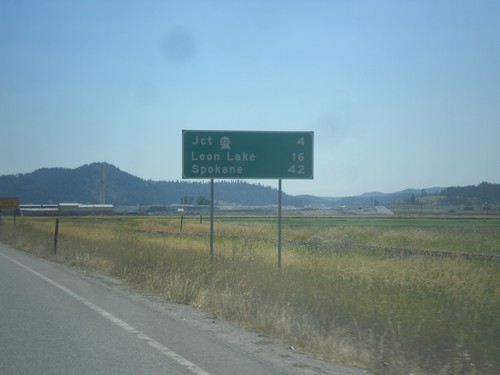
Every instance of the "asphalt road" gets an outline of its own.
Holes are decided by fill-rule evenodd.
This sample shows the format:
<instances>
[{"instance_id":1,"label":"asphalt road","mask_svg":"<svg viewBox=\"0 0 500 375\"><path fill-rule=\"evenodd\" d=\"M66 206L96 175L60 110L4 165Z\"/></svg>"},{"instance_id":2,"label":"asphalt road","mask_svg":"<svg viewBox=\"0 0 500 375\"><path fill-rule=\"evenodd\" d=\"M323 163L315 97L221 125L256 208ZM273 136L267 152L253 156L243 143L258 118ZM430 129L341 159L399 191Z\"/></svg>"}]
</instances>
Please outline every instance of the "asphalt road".
<instances>
[{"instance_id":1,"label":"asphalt road","mask_svg":"<svg viewBox=\"0 0 500 375\"><path fill-rule=\"evenodd\" d=\"M364 371L337 366L312 359L254 333L248 333L213 319L208 315L186 307L134 293L118 281L45 261L12 249L0 242L0 375L63 374L173 374L217 375L234 374L305 374L366 375Z\"/></svg>"}]
</instances>

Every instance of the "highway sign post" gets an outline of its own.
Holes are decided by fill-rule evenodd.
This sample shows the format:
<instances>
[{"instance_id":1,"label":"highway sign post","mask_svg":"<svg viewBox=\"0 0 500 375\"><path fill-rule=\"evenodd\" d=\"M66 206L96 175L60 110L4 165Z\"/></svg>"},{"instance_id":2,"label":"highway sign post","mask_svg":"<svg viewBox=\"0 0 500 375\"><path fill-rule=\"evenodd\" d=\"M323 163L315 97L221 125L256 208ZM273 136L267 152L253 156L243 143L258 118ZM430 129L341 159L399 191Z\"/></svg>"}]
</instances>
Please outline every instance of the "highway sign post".
<instances>
[{"instance_id":1,"label":"highway sign post","mask_svg":"<svg viewBox=\"0 0 500 375\"><path fill-rule=\"evenodd\" d=\"M313 154L314 132L237 131L222 131L182 130L182 178L187 179L211 179L210 257L213 258L213 223L214 201L214 179L279 179L278 204L278 268L281 268L282 186L282 179L313 179Z\"/></svg>"}]
</instances>

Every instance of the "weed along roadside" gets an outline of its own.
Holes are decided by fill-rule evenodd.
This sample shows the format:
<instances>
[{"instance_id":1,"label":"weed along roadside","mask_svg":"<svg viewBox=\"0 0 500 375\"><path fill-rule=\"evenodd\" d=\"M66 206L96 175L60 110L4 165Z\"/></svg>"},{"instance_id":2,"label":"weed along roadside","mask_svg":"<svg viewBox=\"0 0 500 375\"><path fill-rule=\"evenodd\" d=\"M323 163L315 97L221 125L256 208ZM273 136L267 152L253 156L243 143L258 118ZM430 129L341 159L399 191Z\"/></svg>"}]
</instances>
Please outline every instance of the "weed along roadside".
<instances>
[{"instance_id":1,"label":"weed along roadside","mask_svg":"<svg viewBox=\"0 0 500 375\"><path fill-rule=\"evenodd\" d=\"M500 346L500 267L497 262L459 257L437 257L420 254L407 256L372 250L373 247L455 251L461 253L500 255L500 226L492 225L492 219L475 219L473 224L454 221L445 217L435 220L413 218L402 226L398 220L343 218L340 226L333 219L301 218L295 221L284 217L283 229L285 264L279 273L276 267L276 219L268 217L241 217L237 220L216 219L213 262L208 255L209 223L196 217L184 216L183 231L179 230L179 217L157 217L108 217L62 218L59 224L58 252L54 252L54 218L18 218L16 225L5 219L0 229L0 239L17 248L51 260L121 278L141 291L209 311L226 320L276 338L297 349L336 363L368 369L376 374L498 374Z\"/></svg>"}]
</instances>

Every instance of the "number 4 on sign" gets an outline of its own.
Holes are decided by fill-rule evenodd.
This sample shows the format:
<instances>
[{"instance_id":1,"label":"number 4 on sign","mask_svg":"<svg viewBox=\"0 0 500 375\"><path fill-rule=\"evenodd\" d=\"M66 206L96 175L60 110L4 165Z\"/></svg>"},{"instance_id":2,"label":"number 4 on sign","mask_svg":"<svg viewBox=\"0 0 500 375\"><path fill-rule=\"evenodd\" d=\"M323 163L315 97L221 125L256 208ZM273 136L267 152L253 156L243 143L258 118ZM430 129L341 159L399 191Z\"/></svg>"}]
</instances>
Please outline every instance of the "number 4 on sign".
<instances>
[{"instance_id":1,"label":"number 4 on sign","mask_svg":"<svg viewBox=\"0 0 500 375\"><path fill-rule=\"evenodd\" d=\"M302 137L297 141L297 145L298 144L302 146L304 146L305 142L304 137Z\"/></svg>"}]
</instances>

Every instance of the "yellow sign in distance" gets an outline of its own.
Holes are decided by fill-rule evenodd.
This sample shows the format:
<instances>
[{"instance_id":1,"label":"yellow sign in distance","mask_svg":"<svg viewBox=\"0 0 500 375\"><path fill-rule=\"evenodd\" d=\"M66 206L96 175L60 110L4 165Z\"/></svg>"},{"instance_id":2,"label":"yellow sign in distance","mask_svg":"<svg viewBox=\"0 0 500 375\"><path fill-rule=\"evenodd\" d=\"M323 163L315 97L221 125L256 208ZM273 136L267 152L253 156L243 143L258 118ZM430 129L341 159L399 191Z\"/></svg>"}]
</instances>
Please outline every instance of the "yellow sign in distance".
<instances>
[{"instance_id":1,"label":"yellow sign in distance","mask_svg":"<svg viewBox=\"0 0 500 375\"><path fill-rule=\"evenodd\" d=\"M0 197L0 209L18 209L19 207L19 198L17 197Z\"/></svg>"}]
</instances>

